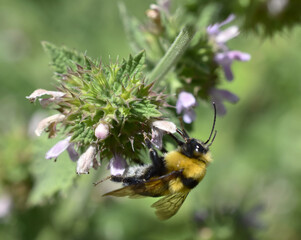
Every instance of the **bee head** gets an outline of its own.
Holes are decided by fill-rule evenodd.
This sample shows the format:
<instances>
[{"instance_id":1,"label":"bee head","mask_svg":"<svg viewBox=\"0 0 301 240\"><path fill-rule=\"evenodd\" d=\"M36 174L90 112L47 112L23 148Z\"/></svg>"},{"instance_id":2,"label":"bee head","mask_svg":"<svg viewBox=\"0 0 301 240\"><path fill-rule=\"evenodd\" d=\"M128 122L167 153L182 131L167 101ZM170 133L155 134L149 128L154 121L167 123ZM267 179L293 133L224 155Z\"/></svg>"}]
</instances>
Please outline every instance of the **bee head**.
<instances>
[{"instance_id":1,"label":"bee head","mask_svg":"<svg viewBox=\"0 0 301 240\"><path fill-rule=\"evenodd\" d=\"M187 138L181 147L181 150L183 154L191 158L198 158L209 151L209 146L198 140L193 138Z\"/></svg>"},{"instance_id":2,"label":"bee head","mask_svg":"<svg viewBox=\"0 0 301 240\"><path fill-rule=\"evenodd\" d=\"M183 154L191 158L198 158L205 154L209 151L209 148L212 144L215 138L217 132L216 130L214 131L216 119L216 108L215 103L213 103L214 109L214 119L212 129L209 137L207 141L203 142L199 140L192 138L190 138L186 131L183 129L181 130L177 129L177 132L182 136L185 141L180 145L181 151Z\"/></svg>"}]
</instances>

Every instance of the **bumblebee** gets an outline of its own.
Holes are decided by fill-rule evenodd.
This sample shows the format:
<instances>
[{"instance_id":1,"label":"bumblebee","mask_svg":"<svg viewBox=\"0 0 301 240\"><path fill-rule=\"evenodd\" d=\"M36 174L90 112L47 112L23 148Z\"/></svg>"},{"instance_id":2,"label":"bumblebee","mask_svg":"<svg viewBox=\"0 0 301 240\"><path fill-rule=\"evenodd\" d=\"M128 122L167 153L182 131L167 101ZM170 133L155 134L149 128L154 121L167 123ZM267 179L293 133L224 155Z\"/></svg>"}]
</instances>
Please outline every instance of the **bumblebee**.
<instances>
[{"instance_id":1,"label":"bumblebee","mask_svg":"<svg viewBox=\"0 0 301 240\"><path fill-rule=\"evenodd\" d=\"M203 142L194 138L190 138L185 130L177 129L177 133L181 136L181 140L177 138L174 134L168 133L171 137L178 144L178 149L168 152L162 149L163 156L159 156L157 152L152 145L151 141L145 136L145 142L148 149L152 164L148 164L129 167L122 175L110 176L111 181L123 183L123 187L105 194L102 196L111 196L122 197L127 196L131 198L150 197L163 197L151 206L156 209L156 214L159 219L164 220L168 219L176 214L182 205L190 191L204 178L208 164L212 161L210 154L209 149L215 138L217 131L214 131L216 118L216 108L213 104L215 112L212 129L209 137L207 141Z\"/></svg>"}]
</instances>

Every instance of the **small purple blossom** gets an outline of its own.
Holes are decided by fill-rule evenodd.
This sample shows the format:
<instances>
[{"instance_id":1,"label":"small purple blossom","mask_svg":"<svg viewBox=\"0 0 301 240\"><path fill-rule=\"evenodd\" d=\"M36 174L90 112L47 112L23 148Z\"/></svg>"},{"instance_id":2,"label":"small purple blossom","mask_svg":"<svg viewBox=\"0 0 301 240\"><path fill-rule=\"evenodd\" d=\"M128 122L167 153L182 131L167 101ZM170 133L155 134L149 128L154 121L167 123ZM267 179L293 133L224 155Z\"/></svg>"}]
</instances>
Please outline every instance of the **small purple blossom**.
<instances>
[{"instance_id":1,"label":"small purple blossom","mask_svg":"<svg viewBox=\"0 0 301 240\"><path fill-rule=\"evenodd\" d=\"M126 160L119 154L114 154L114 157L110 160L109 167L112 176L122 175L123 174L127 166Z\"/></svg>"},{"instance_id":2,"label":"small purple blossom","mask_svg":"<svg viewBox=\"0 0 301 240\"><path fill-rule=\"evenodd\" d=\"M220 30L220 27L232 21L235 17L234 15L230 15L224 22L211 25L207 28L207 33L212 41L217 52L215 56L215 60L218 64L222 66L226 79L229 81L233 80L233 74L231 69L231 65L233 60L242 61L248 61L252 58L248 53L244 53L239 51L230 51L226 44L226 42L235 37L239 35L239 28L236 26L232 26L224 30Z\"/></svg>"},{"instance_id":3,"label":"small purple blossom","mask_svg":"<svg viewBox=\"0 0 301 240\"><path fill-rule=\"evenodd\" d=\"M75 151L73 142L72 144L71 142L70 144L71 136L68 136L68 137L62 140L57 143L46 153L45 157L46 159L50 159L54 158L56 160L60 154L66 150L68 151L69 156L72 161L76 161L78 158L78 153Z\"/></svg>"},{"instance_id":4,"label":"small purple blossom","mask_svg":"<svg viewBox=\"0 0 301 240\"><path fill-rule=\"evenodd\" d=\"M216 54L215 57L215 61L222 66L227 80L232 81L233 79L233 74L231 68L232 63L234 60L241 61L248 61L252 58L251 57L248 53L244 53L239 51L224 51L226 52L221 52Z\"/></svg>"},{"instance_id":5,"label":"small purple blossom","mask_svg":"<svg viewBox=\"0 0 301 240\"><path fill-rule=\"evenodd\" d=\"M68 136L68 137L63 140L62 140L57 143L46 153L45 157L46 159L50 159L55 158L55 159L63 152L67 149L70 144L71 136Z\"/></svg>"},{"instance_id":6,"label":"small purple blossom","mask_svg":"<svg viewBox=\"0 0 301 240\"><path fill-rule=\"evenodd\" d=\"M79 157L79 155L75 149L74 147L74 143L72 143L67 147L67 151L70 158L73 162L77 161Z\"/></svg>"},{"instance_id":7,"label":"small purple blossom","mask_svg":"<svg viewBox=\"0 0 301 240\"><path fill-rule=\"evenodd\" d=\"M212 36L214 35L218 35L220 32L220 28L225 25L234 20L235 19L235 15L234 14L230 14L232 15L229 15L227 19L220 23L212 24L214 25L209 25L207 28L207 33Z\"/></svg>"},{"instance_id":8,"label":"small purple blossom","mask_svg":"<svg viewBox=\"0 0 301 240\"><path fill-rule=\"evenodd\" d=\"M221 23L214 24L207 27L207 33L212 42L216 45L217 50L224 50L224 51L228 50L228 47L226 46L226 42L234 38L239 35L239 28L236 26L232 26L224 30L220 30L220 28L235 19L235 17L232 13L226 20Z\"/></svg>"},{"instance_id":9,"label":"small purple blossom","mask_svg":"<svg viewBox=\"0 0 301 240\"><path fill-rule=\"evenodd\" d=\"M226 90L220 89L212 88L209 94L211 95L213 103L214 102L215 102L217 110L217 113L220 115L225 115L226 113L226 109L223 103L223 101L227 101L233 103L235 103L239 101L239 98L234 94Z\"/></svg>"},{"instance_id":10,"label":"small purple blossom","mask_svg":"<svg viewBox=\"0 0 301 240\"><path fill-rule=\"evenodd\" d=\"M221 47L223 47L226 42L234 38L239 35L239 28L236 26L232 26L224 30L219 32L220 33L215 36L215 40L219 45Z\"/></svg>"},{"instance_id":11,"label":"small purple blossom","mask_svg":"<svg viewBox=\"0 0 301 240\"><path fill-rule=\"evenodd\" d=\"M177 114L179 114L183 113L183 120L184 122L189 124L195 120L196 116L196 115L193 109L197 104L196 99L192 94L184 91L183 91L179 94L178 99L176 104L176 108Z\"/></svg>"}]
</instances>

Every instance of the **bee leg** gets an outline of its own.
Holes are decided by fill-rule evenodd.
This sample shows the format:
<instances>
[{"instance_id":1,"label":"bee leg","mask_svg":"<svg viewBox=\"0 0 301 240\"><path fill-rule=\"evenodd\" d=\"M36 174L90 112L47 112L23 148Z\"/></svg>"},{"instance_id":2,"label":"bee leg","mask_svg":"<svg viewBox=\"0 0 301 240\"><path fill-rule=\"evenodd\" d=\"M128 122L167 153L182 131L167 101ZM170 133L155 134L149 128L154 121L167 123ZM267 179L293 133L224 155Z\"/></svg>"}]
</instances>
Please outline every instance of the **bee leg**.
<instances>
[{"instance_id":1,"label":"bee leg","mask_svg":"<svg viewBox=\"0 0 301 240\"><path fill-rule=\"evenodd\" d=\"M124 184L125 185L133 185L145 182L145 180L143 179L132 177L122 177L121 175L113 176L113 175L110 177L111 181L118 182L120 182Z\"/></svg>"},{"instance_id":2,"label":"bee leg","mask_svg":"<svg viewBox=\"0 0 301 240\"><path fill-rule=\"evenodd\" d=\"M160 175L164 174L166 170L165 165L163 159L163 157L160 157L157 152L153 147L152 144L148 138L145 138L146 146L147 146L149 150L149 154L152 162L153 163L153 167L148 173L146 179L147 179L155 175Z\"/></svg>"},{"instance_id":3,"label":"bee leg","mask_svg":"<svg viewBox=\"0 0 301 240\"><path fill-rule=\"evenodd\" d=\"M118 182L123 182L124 178L120 175L111 175L111 179L110 177L111 181Z\"/></svg>"},{"instance_id":4,"label":"bee leg","mask_svg":"<svg viewBox=\"0 0 301 240\"><path fill-rule=\"evenodd\" d=\"M165 154L168 152L163 146L161 149L161 151L164 155Z\"/></svg>"},{"instance_id":5,"label":"bee leg","mask_svg":"<svg viewBox=\"0 0 301 240\"><path fill-rule=\"evenodd\" d=\"M180 140L175 136L173 134L169 133L168 135L172 137L180 147L181 146L185 143Z\"/></svg>"}]
</instances>

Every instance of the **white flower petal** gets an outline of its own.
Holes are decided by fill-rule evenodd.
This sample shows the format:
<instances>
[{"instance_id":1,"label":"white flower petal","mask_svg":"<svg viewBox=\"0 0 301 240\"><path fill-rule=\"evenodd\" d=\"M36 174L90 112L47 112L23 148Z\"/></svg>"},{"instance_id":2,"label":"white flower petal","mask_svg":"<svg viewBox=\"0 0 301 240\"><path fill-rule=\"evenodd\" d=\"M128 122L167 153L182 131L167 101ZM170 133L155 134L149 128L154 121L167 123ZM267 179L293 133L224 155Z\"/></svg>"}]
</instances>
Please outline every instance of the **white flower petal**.
<instances>
[{"instance_id":1,"label":"white flower petal","mask_svg":"<svg viewBox=\"0 0 301 240\"><path fill-rule=\"evenodd\" d=\"M152 124L152 126L159 129L169 133L175 133L177 131L177 127L176 126L173 122L162 120L157 120L159 121L154 121Z\"/></svg>"},{"instance_id":2,"label":"white flower petal","mask_svg":"<svg viewBox=\"0 0 301 240\"><path fill-rule=\"evenodd\" d=\"M4 194L0 196L0 219L5 217L10 213L12 206L12 200L11 196L8 195L8 194Z\"/></svg>"},{"instance_id":3,"label":"white flower petal","mask_svg":"<svg viewBox=\"0 0 301 240\"><path fill-rule=\"evenodd\" d=\"M60 114L57 114L50 116L46 118L45 118L39 122L37 128L35 129L35 133L37 136L41 136L42 132L52 123L56 122L60 122L64 120L65 116L66 115Z\"/></svg>"},{"instance_id":4,"label":"white flower petal","mask_svg":"<svg viewBox=\"0 0 301 240\"><path fill-rule=\"evenodd\" d=\"M34 91L31 95L26 97L28 99L32 102L33 102L38 98L45 96L43 95L48 95L52 97L54 99L58 99L64 96L65 94L65 93L57 91L50 91L43 89L38 89Z\"/></svg>"},{"instance_id":5,"label":"white flower petal","mask_svg":"<svg viewBox=\"0 0 301 240\"><path fill-rule=\"evenodd\" d=\"M152 137L151 142L159 149L163 148L162 147L162 140L164 133L175 133L177 129L176 125L172 122L163 120L157 120L159 121L154 121L152 124Z\"/></svg>"},{"instance_id":6,"label":"white flower petal","mask_svg":"<svg viewBox=\"0 0 301 240\"><path fill-rule=\"evenodd\" d=\"M80 157L78 160L77 165L77 174L88 174L90 169L91 167L92 169L96 153L96 147L91 145Z\"/></svg>"}]
</instances>

